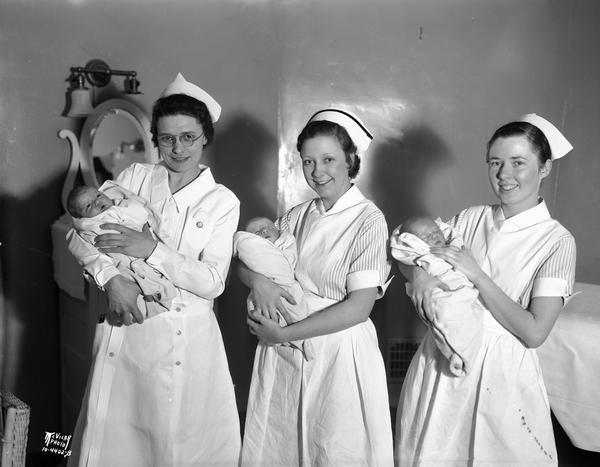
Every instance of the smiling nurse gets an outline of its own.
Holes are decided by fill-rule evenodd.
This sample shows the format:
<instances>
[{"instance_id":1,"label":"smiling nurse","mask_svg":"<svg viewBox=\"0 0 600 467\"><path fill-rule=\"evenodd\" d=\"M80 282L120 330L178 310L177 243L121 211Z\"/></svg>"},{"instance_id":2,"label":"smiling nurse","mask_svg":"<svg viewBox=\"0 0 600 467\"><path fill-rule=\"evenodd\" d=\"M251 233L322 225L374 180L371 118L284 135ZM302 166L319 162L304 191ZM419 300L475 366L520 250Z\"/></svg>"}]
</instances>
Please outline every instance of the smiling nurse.
<instances>
[{"instance_id":1,"label":"smiling nurse","mask_svg":"<svg viewBox=\"0 0 600 467\"><path fill-rule=\"evenodd\" d=\"M483 309L482 345L469 373L462 377L452 376L442 364L443 358L436 346L432 335L429 331L411 363L401 393L397 417L396 444L397 464L401 466L428 465L509 465L514 466L557 465L557 457L547 396L535 348L542 344L550 332L567 297L573 293L576 249L573 237L561 224L551 218L545 203L539 196L540 185L550 172L553 161L567 154L573 148L560 132L548 121L534 114L527 114L517 121L504 125L494 133L487 146L488 177L493 191L500 201L498 205L472 207L461 212L449 222L463 237L466 249L451 247L432 248L431 252L449 262L476 286ZM417 268L401 269L412 283L412 295L421 312L430 306L432 292L441 283Z\"/></svg>"},{"instance_id":2,"label":"smiling nurse","mask_svg":"<svg viewBox=\"0 0 600 467\"><path fill-rule=\"evenodd\" d=\"M272 316L281 305L280 297L287 297L283 290L266 277L242 268L241 278L250 288L256 311L248 317L249 329L261 339L257 348L249 397L242 456L242 466L364 466L383 467L392 465L392 438L385 372L374 326L369 318L375 300L382 295L389 270L386 255L387 224L381 211L352 184L359 170L359 152L364 153L373 137L353 114L337 109L325 109L313 115L298 137L297 144L306 181L318 196L291 209L278 220L278 228L291 231L298 241L298 260L295 271L311 314L306 318L283 327L264 316ZM310 338L316 358L306 361L299 349L277 344Z\"/></svg>"},{"instance_id":3,"label":"smiling nurse","mask_svg":"<svg viewBox=\"0 0 600 467\"><path fill-rule=\"evenodd\" d=\"M106 322L97 325L93 353L93 365L73 440L73 454L69 460L69 466L181 466L204 465L237 466L240 452L239 422L233 387L221 335L213 309L213 300L223 292L232 253L232 239L239 219L239 201L232 192L215 181L209 168L201 164L204 148L214 137L213 123L220 117L221 107L211 96L179 74L154 104L151 127L152 137L162 160L157 164L134 164L120 174L115 183L146 199L161 219L156 240L147 228L140 232L115 224L102 226L113 231L97 236L95 246L90 246L73 231L69 247L91 277L106 291L109 309ZM145 320L135 304L141 289L121 274L106 253L122 253L138 258L163 274L178 289L169 311Z\"/></svg>"}]
</instances>

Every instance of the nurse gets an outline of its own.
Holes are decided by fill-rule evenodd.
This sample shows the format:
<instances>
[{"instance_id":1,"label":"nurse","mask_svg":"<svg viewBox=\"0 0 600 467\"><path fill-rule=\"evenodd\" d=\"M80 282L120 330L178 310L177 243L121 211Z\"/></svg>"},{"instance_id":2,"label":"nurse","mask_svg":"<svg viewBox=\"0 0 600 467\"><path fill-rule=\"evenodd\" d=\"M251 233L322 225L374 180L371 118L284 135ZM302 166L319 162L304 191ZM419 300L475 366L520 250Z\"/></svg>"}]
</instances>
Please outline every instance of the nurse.
<instances>
[{"instance_id":1,"label":"nurse","mask_svg":"<svg viewBox=\"0 0 600 467\"><path fill-rule=\"evenodd\" d=\"M550 332L566 300L573 292L576 252L574 238L560 223L552 219L539 191L541 182L549 175L553 161L566 155L573 148L553 124L535 114L529 114L498 129L488 142L486 159L490 184L499 201L497 205L471 207L461 212L449 222L463 237L466 248L444 247L430 250L466 275L478 289L484 310L481 348L470 373L461 378L449 373L432 335L428 333L412 361L402 389L397 415L396 438L397 464L401 466L426 465L557 465L557 457L547 396L535 349L542 344ZM403 271L412 284L412 293L422 313L429 307L432 290L440 284L421 270L414 268Z\"/></svg>"},{"instance_id":2,"label":"nurse","mask_svg":"<svg viewBox=\"0 0 600 467\"><path fill-rule=\"evenodd\" d=\"M201 163L204 147L213 140L213 123L219 119L221 108L211 96L179 74L154 104L151 125L152 137L162 160L157 164L133 164L119 175L116 183L148 200L160 217L159 242L146 230L139 232L114 224L105 224L105 228L117 232L98 235L94 248L83 242L75 232L71 232L70 249L96 283L106 291L109 307L107 322L98 325L93 348L93 364L77 425L69 465L90 466L167 466L200 465L237 466L240 450L239 421L232 382L220 332L213 310L213 300L223 292L232 253L232 238L239 219L239 201L232 192L215 181L209 168ZM121 253L143 259L175 285L178 292L169 311L144 320L136 305L140 289L119 274L107 253Z\"/></svg>"},{"instance_id":3,"label":"nurse","mask_svg":"<svg viewBox=\"0 0 600 467\"><path fill-rule=\"evenodd\" d=\"M307 318L284 327L265 316L274 316L276 310L283 311L280 298L288 295L270 280L243 267L240 272L241 278L250 288L255 310L248 318L249 329L261 339L256 351L247 412L241 465L252 466L278 465L327 466L367 465L381 467L393 463L391 426L385 372L375 329L369 318L375 300L382 295L389 270L386 255L387 226L383 213L351 182L358 172L360 161L358 154L366 150L373 137L359 119L350 113L337 109L325 109L313 115L296 140L305 179L318 196L291 209L278 219L278 229L288 229L296 237L298 248L296 276L304 291L311 313ZM277 344L311 338L316 357L308 362L299 349Z\"/></svg>"}]
</instances>

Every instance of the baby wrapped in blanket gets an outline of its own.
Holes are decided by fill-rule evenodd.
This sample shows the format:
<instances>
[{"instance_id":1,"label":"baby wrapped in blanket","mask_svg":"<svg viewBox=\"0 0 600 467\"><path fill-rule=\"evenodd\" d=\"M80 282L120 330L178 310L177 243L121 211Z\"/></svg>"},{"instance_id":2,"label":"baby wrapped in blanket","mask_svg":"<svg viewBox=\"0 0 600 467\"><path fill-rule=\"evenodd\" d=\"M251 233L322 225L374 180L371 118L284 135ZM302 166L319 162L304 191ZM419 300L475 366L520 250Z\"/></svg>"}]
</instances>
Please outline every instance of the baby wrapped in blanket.
<instances>
[{"instance_id":1,"label":"baby wrapped in blanket","mask_svg":"<svg viewBox=\"0 0 600 467\"><path fill-rule=\"evenodd\" d=\"M73 228L67 235L67 239L74 235L78 235L85 241L94 245L96 235L112 232L99 227L106 223L116 223L141 232L147 222L153 232L158 230L159 220L145 200L111 181L107 181L98 189L88 186L80 186L73 189L69 194L67 200L67 208L73 219ZM136 282L142 291L137 300L137 306L146 318L150 318L158 314L169 310L173 299L177 293L175 286L158 271L146 263L143 259L131 257L120 253L106 253L114 260L115 264L121 275Z\"/></svg>"},{"instance_id":2,"label":"baby wrapped in blanket","mask_svg":"<svg viewBox=\"0 0 600 467\"><path fill-rule=\"evenodd\" d=\"M390 243L392 256L403 264L422 267L429 274L437 277L449 287L450 292L438 288L433 291L432 309L425 309L426 316L421 316L433 334L438 348L449 361L449 371L456 376L462 376L468 373L481 345L483 321L483 310L478 298L478 291L462 272L457 271L446 261L430 253L430 248L451 245L461 248L463 244L462 239L456 235L449 225L426 217L411 217L392 233Z\"/></svg>"},{"instance_id":3,"label":"baby wrapped in blanket","mask_svg":"<svg viewBox=\"0 0 600 467\"><path fill-rule=\"evenodd\" d=\"M296 240L289 231L279 231L275 225L269 218L259 217L250 220L247 225L245 231L239 231L234 234L234 254L251 270L269 278L292 295L297 304L295 306L283 299L289 322L278 313L279 324L283 326L306 318L309 313L308 306L303 298L305 292L296 280L294 271L297 260ZM309 340L296 341L287 343L303 351L305 359L310 360L314 358L314 351ZM249 313L254 309L253 303L248 298L247 305Z\"/></svg>"}]
</instances>

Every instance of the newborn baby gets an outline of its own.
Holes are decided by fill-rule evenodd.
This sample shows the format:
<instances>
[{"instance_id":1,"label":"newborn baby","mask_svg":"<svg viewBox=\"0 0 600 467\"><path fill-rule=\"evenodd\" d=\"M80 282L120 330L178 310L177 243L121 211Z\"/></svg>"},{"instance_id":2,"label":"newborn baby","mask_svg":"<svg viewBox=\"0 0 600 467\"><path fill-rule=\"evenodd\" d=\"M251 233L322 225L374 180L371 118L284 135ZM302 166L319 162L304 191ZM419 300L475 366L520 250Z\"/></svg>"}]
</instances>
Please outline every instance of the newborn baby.
<instances>
[{"instance_id":1,"label":"newborn baby","mask_svg":"<svg viewBox=\"0 0 600 467\"><path fill-rule=\"evenodd\" d=\"M296 280L294 270L297 260L297 251L295 237L289 231L280 231L270 219L263 217L257 217L250 220L246 226L245 231L236 232L234 236L234 254L251 270L267 277L283 288L293 296L297 304L295 305L283 300L286 311L294 322L304 319L309 313L308 307L303 298L304 293L300 285ZM288 343L304 352L305 359L309 360L313 358L313 350L310 340ZM279 314L279 324L283 326L290 324ZM254 309L252 302L247 300L248 312Z\"/></svg>"},{"instance_id":2,"label":"newborn baby","mask_svg":"<svg viewBox=\"0 0 600 467\"><path fill-rule=\"evenodd\" d=\"M73 228L66 237L77 235L85 241L93 245L97 235L112 232L99 227L106 223L116 223L141 232L147 222L153 231L158 229L159 221L144 199L128 191L111 181L107 181L99 189L89 186L80 186L73 189L69 194L67 200L67 208L73 219ZM144 317L149 318L170 309L171 303L177 292L173 284L158 271L146 263L143 259L131 257L118 253L107 253L113 260L121 275L136 282L142 291L143 295L138 296L137 304Z\"/></svg>"},{"instance_id":3,"label":"newborn baby","mask_svg":"<svg viewBox=\"0 0 600 467\"><path fill-rule=\"evenodd\" d=\"M269 240L272 244L279 238L281 234L273 222L269 219L265 217L255 217L249 221L246 227L245 231L258 235Z\"/></svg>"},{"instance_id":4,"label":"newborn baby","mask_svg":"<svg viewBox=\"0 0 600 467\"><path fill-rule=\"evenodd\" d=\"M73 189L69 194L67 200L67 208L72 217L77 218L91 218L105 211L115 205L113 200L100 191L90 186L81 186Z\"/></svg>"},{"instance_id":5,"label":"newborn baby","mask_svg":"<svg viewBox=\"0 0 600 467\"><path fill-rule=\"evenodd\" d=\"M412 216L407 219L402 225L400 229L400 233L407 232L415 235L426 243L432 247L438 247L445 246L447 243L446 239L442 231L436 222L431 218L423 216L422 217Z\"/></svg>"},{"instance_id":6,"label":"newborn baby","mask_svg":"<svg viewBox=\"0 0 600 467\"><path fill-rule=\"evenodd\" d=\"M436 288L433 293L432 309L425 309L426 316L421 316L433 333L437 347L449 361L449 370L454 375L461 376L467 373L479 350L483 323L483 311L478 300L478 291L462 272L457 271L447 262L429 252L429 247L442 247L446 245L463 246L462 239L458 236L452 236L453 232L450 226L426 217L411 217L395 230L390 241L392 256L403 264L420 266L430 274L437 277L449 287L449 292ZM407 293L411 284L407 284Z\"/></svg>"}]
</instances>

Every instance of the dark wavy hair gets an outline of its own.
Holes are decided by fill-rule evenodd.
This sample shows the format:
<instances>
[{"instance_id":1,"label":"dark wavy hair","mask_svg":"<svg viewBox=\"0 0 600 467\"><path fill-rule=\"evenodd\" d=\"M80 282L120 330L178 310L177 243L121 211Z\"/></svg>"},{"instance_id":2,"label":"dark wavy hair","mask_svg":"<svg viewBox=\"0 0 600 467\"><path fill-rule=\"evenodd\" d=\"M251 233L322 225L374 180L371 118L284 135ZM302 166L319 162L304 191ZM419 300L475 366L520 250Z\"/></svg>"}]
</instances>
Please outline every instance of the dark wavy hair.
<instances>
[{"instance_id":1,"label":"dark wavy hair","mask_svg":"<svg viewBox=\"0 0 600 467\"><path fill-rule=\"evenodd\" d=\"M492 136L487 144L486 153L486 160L489 156L489 152L492 145L498 138L503 138L517 136L525 136L533 147L538 157L538 160L541 167L548 160L550 160L552 156L551 148L547 139L543 132L537 127L527 122L510 122L497 129Z\"/></svg>"},{"instance_id":2,"label":"dark wavy hair","mask_svg":"<svg viewBox=\"0 0 600 467\"><path fill-rule=\"evenodd\" d=\"M350 179L354 178L358 175L360 167L360 159L357 153L357 148L344 127L336 123L325 120L314 121L307 124L298 136L296 147L299 153L303 145L306 140L319 136L331 136L335 137L346 155L346 161L349 165L348 174Z\"/></svg>"},{"instance_id":3,"label":"dark wavy hair","mask_svg":"<svg viewBox=\"0 0 600 467\"><path fill-rule=\"evenodd\" d=\"M206 141L205 147L213 141L214 133L214 129L212 119L205 103L187 95L183 94L174 94L160 98L154 103L152 111L151 128L152 140L155 146L157 146L157 125L158 121L161 117L178 115L186 115L195 118L202 127Z\"/></svg>"}]
</instances>

